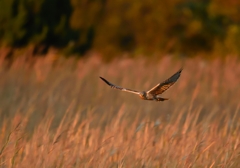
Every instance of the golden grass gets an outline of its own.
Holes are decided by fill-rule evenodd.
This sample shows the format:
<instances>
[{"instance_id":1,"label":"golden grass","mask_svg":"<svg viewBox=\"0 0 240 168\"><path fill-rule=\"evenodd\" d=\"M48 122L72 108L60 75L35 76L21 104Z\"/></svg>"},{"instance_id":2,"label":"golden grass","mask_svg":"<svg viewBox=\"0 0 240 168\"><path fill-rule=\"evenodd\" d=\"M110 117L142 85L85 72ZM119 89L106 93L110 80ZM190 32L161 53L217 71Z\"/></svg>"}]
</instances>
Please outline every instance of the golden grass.
<instances>
[{"instance_id":1,"label":"golden grass","mask_svg":"<svg viewBox=\"0 0 240 168\"><path fill-rule=\"evenodd\" d=\"M239 103L240 93L240 60L230 57L223 60L218 59L210 61L206 61L197 58L193 59L179 60L169 57L165 57L154 63L145 61L141 59L135 60L128 59L116 60L111 63L105 64L95 57L85 60L55 60L53 54L44 58L40 58L30 66L20 57L14 61L10 69L6 70L4 61L1 62L0 71L1 76L0 85L0 167L118 167L240 167L240 145L239 141L240 135ZM146 90L170 76L183 65L184 69L178 82L162 96L170 99L169 101L161 102L143 101L135 95L112 90L97 77L102 76L114 83L130 88L141 90Z\"/></svg>"}]
</instances>

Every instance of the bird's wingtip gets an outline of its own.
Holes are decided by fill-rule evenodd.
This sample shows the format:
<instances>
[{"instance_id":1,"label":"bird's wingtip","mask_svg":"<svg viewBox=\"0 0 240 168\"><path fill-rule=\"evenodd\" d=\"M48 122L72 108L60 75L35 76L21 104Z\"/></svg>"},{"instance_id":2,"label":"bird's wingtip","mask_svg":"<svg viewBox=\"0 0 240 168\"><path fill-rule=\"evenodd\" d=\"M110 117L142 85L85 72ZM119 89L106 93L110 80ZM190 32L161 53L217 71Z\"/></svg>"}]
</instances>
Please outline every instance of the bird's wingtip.
<instances>
[{"instance_id":1,"label":"bird's wingtip","mask_svg":"<svg viewBox=\"0 0 240 168\"><path fill-rule=\"evenodd\" d=\"M99 78L109 85L110 85L110 82L109 82L105 79L103 77L99 76Z\"/></svg>"},{"instance_id":2,"label":"bird's wingtip","mask_svg":"<svg viewBox=\"0 0 240 168\"><path fill-rule=\"evenodd\" d=\"M181 73L183 69L183 67L181 67L178 72Z\"/></svg>"}]
</instances>

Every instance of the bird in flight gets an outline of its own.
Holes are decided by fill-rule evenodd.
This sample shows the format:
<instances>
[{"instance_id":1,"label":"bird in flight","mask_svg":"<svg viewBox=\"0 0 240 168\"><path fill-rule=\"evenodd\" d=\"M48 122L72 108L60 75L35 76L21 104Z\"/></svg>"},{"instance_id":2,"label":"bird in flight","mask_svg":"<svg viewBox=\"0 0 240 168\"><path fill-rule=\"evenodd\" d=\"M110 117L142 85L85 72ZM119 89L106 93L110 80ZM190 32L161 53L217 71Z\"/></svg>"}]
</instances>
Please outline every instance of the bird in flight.
<instances>
[{"instance_id":1,"label":"bird in flight","mask_svg":"<svg viewBox=\"0 0 240 168\"><path fill-rule=\"evenodd\" d=\"M158 84L148 91L141 91L143 92L133 90L131 89L124 88L120 86L117 86L111 83L102 77L100 77L103 81L111 87L111 88L116 89L127 92L133 93L139 95L140 98L144 100L148 100L163 101L168 100L168 98L163 98L159 96L161 94L174 84L177 81L181 74L182 70L181 68L179 71L178 71L173 75L169 78L163 82Z\"/></svg>"}]
</instances>

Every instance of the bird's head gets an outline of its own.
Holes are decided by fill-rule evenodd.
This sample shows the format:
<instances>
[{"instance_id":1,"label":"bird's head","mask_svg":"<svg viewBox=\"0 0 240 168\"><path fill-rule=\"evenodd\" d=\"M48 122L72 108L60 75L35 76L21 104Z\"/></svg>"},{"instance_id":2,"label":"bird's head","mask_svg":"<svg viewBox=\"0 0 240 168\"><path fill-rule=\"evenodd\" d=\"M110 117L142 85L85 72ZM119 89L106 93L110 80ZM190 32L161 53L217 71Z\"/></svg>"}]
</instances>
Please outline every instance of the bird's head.
<instances>
[{"instance_id":1,"label":"bird's head","mask_svg":"<svg viewBox=\"0 0 240 168\"><path fill-rule=\"evenodd\" d=\"M142 91L143 92L140 92L139 96L141 97L139 98L146 99L146 92Z\"/></svg>"}]
</instances>

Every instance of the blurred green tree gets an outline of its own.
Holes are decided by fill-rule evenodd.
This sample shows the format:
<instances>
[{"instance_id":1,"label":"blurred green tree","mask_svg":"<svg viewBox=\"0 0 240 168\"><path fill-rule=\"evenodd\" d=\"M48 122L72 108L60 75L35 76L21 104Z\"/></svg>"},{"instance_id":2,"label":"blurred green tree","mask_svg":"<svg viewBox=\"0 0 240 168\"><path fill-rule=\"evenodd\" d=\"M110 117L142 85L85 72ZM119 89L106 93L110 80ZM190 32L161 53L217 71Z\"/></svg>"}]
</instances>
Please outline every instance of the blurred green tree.
<instances>
[{"instance_id":1,"label":"blurred green tree","mask_svg":"<svg viewBox=\"0 0 240 168\"><path fill-rule=\"evenodd\" d=\"M68 45L69 41L75 38L76 33L70 28L69 21L70 15L71 17L72 8L69 2L65 0L40 0L36 1L32 0L1 0L0 5L2 8L0 11L0 21L1 25L0 30L0 34L1 44L4 44L14 46L22 46L26 45L31 44L36 46L43 45L47 47L51 45L61 47Z\"/></svg>"},{"instance_id":2,"label":"blurred green tree","mask_svg":"<svg viewBox=\"0 0 240 168\"><path fill-rule=\"evenodd\" d=\"M211 16L208 10L210 4L210 0L205 0L200 2L192 1L187 1L179 5L177 9L179 13L180 19L178 23L182 30L180 31L181 37L177 34L175 35L180 37L177 46L179 46L180 51L186 53L195 54L202 51L213 51L215 41L221 41L225 38L227 28L230 22L228 18L223 15L219 15Z\"/></svg>"},{"instance_id":3,"label":"blurred green tree","mask_svg":"<svg viewBox=\"0 0 240 168\"><path fill-rule=\"evenodd\" d=\"M13 0L0 0L0 4L1 8L0 13L0 41L1 45L14 45L19 43L23 39L27 32L24 26L26 22L27 15L26 10L25 10L23 1Z\"/></svg>"},{"instance_id":4,"label":"blurred green tree","mask_svg":"<svg viewBox=\"0 0 240 168\"><path fill-rule=\"evenodd\" d=\"M31 45L46 49L51 45L69 52L73 51L82 54L90 50L95 50L104 54L105 57L113 57L116 53L129 52L135 54L143 54L150 55L155 52L162 53L178 53L186 55L195 55L202 52L224 54L230 53L235 54L239 54L240 34L240 2L233 0L226 1L222 0L178 0L158 1L154 0L144 1L132 0L134 1L120 0L111 1L109 0L29 0L0 0L0 46L6 45L15 47Z\"/></svg>"}]
</instances>

